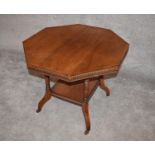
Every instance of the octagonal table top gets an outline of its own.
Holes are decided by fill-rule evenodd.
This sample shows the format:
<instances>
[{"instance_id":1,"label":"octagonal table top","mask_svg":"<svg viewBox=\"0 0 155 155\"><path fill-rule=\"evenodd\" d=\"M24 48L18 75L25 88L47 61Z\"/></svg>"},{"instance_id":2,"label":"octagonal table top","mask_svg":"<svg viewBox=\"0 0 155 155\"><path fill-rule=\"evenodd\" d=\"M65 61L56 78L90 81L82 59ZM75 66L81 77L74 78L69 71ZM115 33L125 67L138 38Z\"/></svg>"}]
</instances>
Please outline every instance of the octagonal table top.
<instances>
[{"instance_id":1,"label":"octagonal table top","mask_svg":"<svg viewBox=\"0 0 155 155\"><path fill-rule=\"evenodd\" d=\"M24 41L23 42L27 66L29 70L34 70L47 75L63 80L70 82L98 76L105 75L118 72L122 62L126 55L129 47L129 44L111 30L102 28L78 24L70 25L54 27L48 27L42 30Z\"/></svg>"}]
</instances>

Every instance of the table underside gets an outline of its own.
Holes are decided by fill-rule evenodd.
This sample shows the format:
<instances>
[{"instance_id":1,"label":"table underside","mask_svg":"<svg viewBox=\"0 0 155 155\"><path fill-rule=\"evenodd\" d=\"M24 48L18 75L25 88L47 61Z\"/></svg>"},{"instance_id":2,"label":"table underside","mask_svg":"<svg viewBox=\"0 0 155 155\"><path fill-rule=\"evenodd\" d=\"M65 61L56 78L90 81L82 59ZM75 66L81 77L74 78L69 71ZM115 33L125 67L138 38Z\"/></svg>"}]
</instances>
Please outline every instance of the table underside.
<instances>
[{"instance_id":1,"label":"table underside","mask_svg":"<svg viewBox=\"0 0 155 155\"><path fill-rule=\"evenodd\" d=\"M54 96L61 99L65 100L78 105L82 106L82 102L83 103L85 98L84 93L84 82L80 82L68 83L60 81L59 81L51 88L52 92L52 96ZM99 81L97 80L90 80L88 86L87 102L88 102L93 94L97 88L99 84Z\"/></svg>"}]
</instances>

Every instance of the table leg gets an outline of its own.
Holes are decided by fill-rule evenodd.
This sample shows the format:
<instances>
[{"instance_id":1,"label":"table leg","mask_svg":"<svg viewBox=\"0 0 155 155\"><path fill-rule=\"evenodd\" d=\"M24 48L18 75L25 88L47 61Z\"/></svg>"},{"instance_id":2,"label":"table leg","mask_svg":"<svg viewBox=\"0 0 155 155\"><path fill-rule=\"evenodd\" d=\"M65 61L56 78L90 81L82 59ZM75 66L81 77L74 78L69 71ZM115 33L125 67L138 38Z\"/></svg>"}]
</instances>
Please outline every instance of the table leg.
<instances>
[{"instance_id":1,"label":"table leg","mask_svg":"<svg viewBox=\"0 0 155 155\"><path fill-rule=\"evenodd\" d=\"M38 109L36 111L37 113L41 111L46 102L51 98L52 94L52 92L50 86L50 78L49 77L45 77L45 82L46 88L44 97L41 99L38 105Z\"/></svg>"},{"instance_id":2,"label":"table leg","mask_svg":"<svg viewBox=\"0 0 155 155\"><path fill-rule=\"evenodd\" d=\"M89 112L87 99L88 95L89 87L89 83L88 82L90 81L86 80L84 82L84 102L82 104L82 109L85 121L86 127L86 129L84 133L85 135L89 133L90 129L90 121Z\"/></svg>"},{"instance_id":3,"label":"table leg","mask_svg":"<svg viewBox=\"0 0 155 155\"><path fill-rule=\"evenodd\" d=\"M105 84L104 79L101 79L100 78L99 83L100 88L106 92L106 96L110 96L110 90Z\"/></svg>"}]
</instances>

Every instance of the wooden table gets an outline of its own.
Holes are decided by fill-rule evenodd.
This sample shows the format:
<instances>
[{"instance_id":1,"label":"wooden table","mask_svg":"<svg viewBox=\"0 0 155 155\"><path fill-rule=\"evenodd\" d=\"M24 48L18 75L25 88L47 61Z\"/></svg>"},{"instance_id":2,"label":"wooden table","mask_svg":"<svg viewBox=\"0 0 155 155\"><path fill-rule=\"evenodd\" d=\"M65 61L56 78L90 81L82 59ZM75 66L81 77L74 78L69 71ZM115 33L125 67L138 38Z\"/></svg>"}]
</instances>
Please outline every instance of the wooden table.
<instances>
[{"instance_id":1,"label":"wooden table","mask_svg":"<svg viewBox=\"0 0 155 155\"><path fill-rule=\"evenodd\" d=\"M105 91L107 96L109 96L110 92L109 88L105 84L104 79L116 76L125 57L129 48L129 44L111 30L102 28L78 24L70 25L54 27L48 27L42 30L23 42L27 66L28 69L31 74L41 76L45 78L46 89L44 97L39 101L37 112L40 112L45 103L53 96L70 102L80 106L82 109L85 121L86 127L85 135L90 131L90 119L89 115L88 102L98 86ZM54 80L55 84L51 89L50 85L50 80Z\"/></svg>"}]
</instances>

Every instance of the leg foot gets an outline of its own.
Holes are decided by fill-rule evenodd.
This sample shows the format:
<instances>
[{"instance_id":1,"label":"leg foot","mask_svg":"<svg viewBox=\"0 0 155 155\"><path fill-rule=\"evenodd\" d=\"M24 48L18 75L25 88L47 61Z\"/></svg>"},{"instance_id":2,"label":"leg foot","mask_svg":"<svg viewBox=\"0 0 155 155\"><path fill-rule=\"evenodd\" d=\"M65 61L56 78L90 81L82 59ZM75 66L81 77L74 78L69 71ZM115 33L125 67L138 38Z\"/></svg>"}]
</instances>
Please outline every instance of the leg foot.
<instances>
[{"instance_id":1,"label":"leg foot","mask_svg":"<svg viewBox=\"0 0 155 155\"><path fill-rule=\"evenodd\" d=\"M85 135L89 133L90 129L90 120L88 107L88 103L83 103L82 105L82 109L85 121L86 127L86 131L84 133Z\"/></svg>"},{"instance_id":2,"label":"leg foot","mask_svg":"<svg viewBox=\"0 0 155 155\"><path fill-rule=\"evenodd\" d=\"M36 111L38 114L41 110L41 109L39 106L38 109Z\"/></svg>"},{"instance_id":3,"label":"leg foot","mask_svg":"<svg viewBox=\"0 0 155 155\"><path fill-rule=\"evenodd\" d=\"M110 90L105 84L104 80L102 79L101 79L99 84L100 88L106 92L106 96L110 96Z\"/></svg>"},{"instance_id":4,"label":"leg foot","mask_svg":"<svg viewBox=\"0 0 155 155\"><path fill-rule=\"evenodd\" d=\"M87 135L88 134L90 130L85 130L84 134Z\"/></svg>"}]
</instances>

